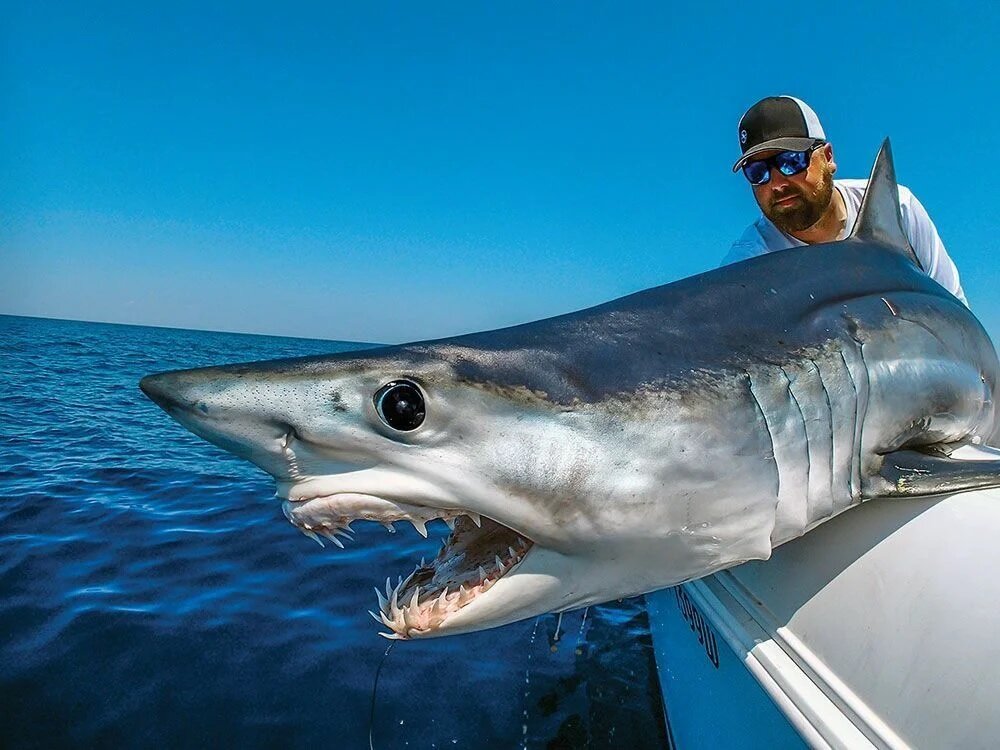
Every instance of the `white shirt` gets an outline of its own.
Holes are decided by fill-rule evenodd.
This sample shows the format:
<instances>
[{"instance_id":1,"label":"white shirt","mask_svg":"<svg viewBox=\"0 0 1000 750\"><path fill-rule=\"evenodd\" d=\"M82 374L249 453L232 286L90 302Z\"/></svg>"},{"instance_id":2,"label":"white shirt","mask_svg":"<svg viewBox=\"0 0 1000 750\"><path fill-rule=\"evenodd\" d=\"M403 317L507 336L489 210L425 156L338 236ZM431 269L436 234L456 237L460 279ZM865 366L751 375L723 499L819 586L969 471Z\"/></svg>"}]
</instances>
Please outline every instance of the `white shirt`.
<instances>
[{"instance_id":1,"label":"white shirt","mask_svg":"<svg viewBox=\"0 0 1000 750\"><path fill-rule=\"evenodd\" d=\"M898 191L904 230L923 268L928 275L968 306L966 298L961 286L957 269L947 253L932 221L924 208L908 188L900 185ZM762 214L732 246L720 265L722 266L767 253L808 244L781 231ZM834 180L834 186L844 198L847 214L845 225L838 239L845 239L853 229L868 181L864 179Z\"/></svg>"}]
</instances>

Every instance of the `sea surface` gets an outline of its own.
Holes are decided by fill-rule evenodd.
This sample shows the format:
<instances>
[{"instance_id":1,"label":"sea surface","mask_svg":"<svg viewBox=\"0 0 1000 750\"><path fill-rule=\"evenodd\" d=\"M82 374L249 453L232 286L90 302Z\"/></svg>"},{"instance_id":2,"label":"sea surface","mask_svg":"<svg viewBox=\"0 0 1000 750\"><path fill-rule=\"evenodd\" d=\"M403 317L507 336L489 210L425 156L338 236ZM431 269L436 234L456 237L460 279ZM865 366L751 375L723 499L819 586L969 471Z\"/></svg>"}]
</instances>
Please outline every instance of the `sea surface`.
<instances>
[{"instance_id":1,"label":"sea surface","mask_svg":"<svg viewBox=\"0 0 1000 750\"><path fill-rule=\"evenodd\" d=\"M393 536L376 524L356 523L356 541L343 550L319 547L284 520L270 476L187 433L140 393L136 383L146 374L170 369L351 350L362 344L0 316L0 747L155 747L396 748L663 748L667 740L644 603L634 599L461 636L388 645L365 610L374 608L373 586L435 553L438 543L400 525Z\"/></svg>"}]
</instances>

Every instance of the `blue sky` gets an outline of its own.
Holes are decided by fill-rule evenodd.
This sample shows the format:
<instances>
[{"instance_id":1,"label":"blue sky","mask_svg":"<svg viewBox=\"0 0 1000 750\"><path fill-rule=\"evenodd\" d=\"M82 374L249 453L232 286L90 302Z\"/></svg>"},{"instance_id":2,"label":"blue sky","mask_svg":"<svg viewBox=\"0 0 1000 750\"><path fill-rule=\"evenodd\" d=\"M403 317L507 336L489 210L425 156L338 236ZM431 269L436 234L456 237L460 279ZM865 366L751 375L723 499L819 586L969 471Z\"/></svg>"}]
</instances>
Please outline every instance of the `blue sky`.
<instances>
[{"instance_id":1,"label":"blue sky","mask_svg":"<svg viewBox=\"0 0 1000 750\"><path fill-rule=\"evenodd\" d=\"M574 310L712 268L756 213L748 186L729 169L737 153L736 124L745 108L764 95L789 92L812 104L834 145L841 177L866 177L882 136L891 135L899 177L926 205L959 269L971 305L997 340L1000 329L1000 221L996 172L1000 11L981 5L912 3L903 11L837 4L763 13L714 4L490 3L233 4L167 4L151 11L135 3L8 6L0 41L0 313L394 343L495 327Z\"/></svg>"}]
</instances>

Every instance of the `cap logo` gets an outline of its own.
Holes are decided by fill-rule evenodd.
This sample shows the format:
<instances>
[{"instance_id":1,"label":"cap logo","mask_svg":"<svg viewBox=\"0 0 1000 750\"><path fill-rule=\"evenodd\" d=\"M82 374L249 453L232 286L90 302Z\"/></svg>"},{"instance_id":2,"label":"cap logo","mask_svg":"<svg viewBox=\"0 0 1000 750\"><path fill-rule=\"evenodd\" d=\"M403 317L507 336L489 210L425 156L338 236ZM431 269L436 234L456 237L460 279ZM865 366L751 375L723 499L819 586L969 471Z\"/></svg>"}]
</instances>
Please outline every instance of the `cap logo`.
<instances>
[{"instance_id":1,"label":"cap logo","mask_svg":"<svg viewBox=\"0 0 1000 750\"><path fill-rule=\"evenodd\" d=\"M745 145L748 136L747 132L745 129L741 130L739 135L740 141L742 145Z\"/></svg>"}]
</instances>

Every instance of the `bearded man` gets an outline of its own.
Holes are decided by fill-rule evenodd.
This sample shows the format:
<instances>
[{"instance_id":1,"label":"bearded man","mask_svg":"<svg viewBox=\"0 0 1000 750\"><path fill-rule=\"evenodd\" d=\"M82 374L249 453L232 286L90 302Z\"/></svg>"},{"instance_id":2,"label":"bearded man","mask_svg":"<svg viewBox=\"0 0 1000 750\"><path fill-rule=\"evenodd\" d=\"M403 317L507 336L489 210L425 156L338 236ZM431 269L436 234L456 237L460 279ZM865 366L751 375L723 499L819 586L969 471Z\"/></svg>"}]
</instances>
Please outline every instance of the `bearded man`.
<instances>
[{"instance_id":1,"label":"bearded man","mask_svg":"<svg viewBox=\"0 0 1000 750\"><path fill-rule=\"evenodd\" d=\"M833 180L836 169L833 150L814 111L799 99L789 96L766 97L751 107L741 118L738 131L742 154L733 167L734 172L741 169L749 182L762 214L732 246L721 266L766 253L809 244L832 242L846 238L851 233L868 181L863 179ZM929 215L911 191L899 185L899 200L904 229L924 271L964 303L968 304L960 284L957 268L948 255Z\"/></svg>"}]
</instances>

